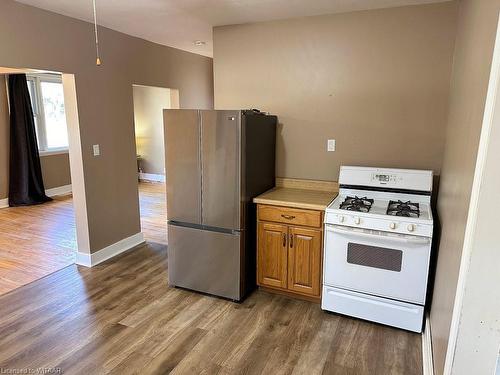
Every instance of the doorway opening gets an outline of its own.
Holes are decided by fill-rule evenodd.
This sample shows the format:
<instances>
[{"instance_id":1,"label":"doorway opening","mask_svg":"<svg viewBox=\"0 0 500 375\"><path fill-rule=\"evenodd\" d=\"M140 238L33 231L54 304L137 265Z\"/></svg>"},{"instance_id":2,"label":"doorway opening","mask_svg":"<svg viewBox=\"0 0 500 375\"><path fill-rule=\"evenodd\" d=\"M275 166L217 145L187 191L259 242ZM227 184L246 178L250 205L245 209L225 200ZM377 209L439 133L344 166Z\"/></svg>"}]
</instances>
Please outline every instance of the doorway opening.
<instances>
[{"instance_id":1,"label":"doorway opening","mask_svg":"<svg viewBox=\"0 0 500 375\"><path fill-rule=\"evenodd\" d=\"M166 181L165 158L165 147L163 113L163 109L179 109L179 90L175 89L140 85L133 85L134 124L136 144L139 202L141 222L141 228L146 241L166 245L167 241L166 214Z\"/></svg>"},{"instance_id":2,"label":"doorway opening","mask_svg":"<svg viewBox=\"0 0 500 375\"><path fill-rule=\"evenodd\" d=\"M77 156L79 143L71 140L79 130L78 125L71 131L68 126L70 122L76 124L70 117L76 110L76 95L73 75L32 69L0 68L0 295L4 294L61 269L75 263L78 250L87 248L88 239L88 230L86 220L82 220L81 208L85 208L85 195L77 194L80 209L75 209L74 189L83 184L83 164ZM35 137L23 142L35 141L31 152L23 150L18 151L36 165L40 164L43 189L39 190L52 200L45 202L15 202L9 199L9 194L12 189L22 189L32 182L24 181L14 187L10 184L9 179L13 168L22 168L21 161L10 162L10 151L13 140L18 150L18 142L12 137L21 137L17 132L11 133L11 98L9 94L9 75L18 74L20 84L10 88L10 93L16 93L16 101L23 90L28 90L24 114L34 121L26 121L28 132L34 130ZM77 231L86 235L77 236Z\"/></svg>"}]
</instances>

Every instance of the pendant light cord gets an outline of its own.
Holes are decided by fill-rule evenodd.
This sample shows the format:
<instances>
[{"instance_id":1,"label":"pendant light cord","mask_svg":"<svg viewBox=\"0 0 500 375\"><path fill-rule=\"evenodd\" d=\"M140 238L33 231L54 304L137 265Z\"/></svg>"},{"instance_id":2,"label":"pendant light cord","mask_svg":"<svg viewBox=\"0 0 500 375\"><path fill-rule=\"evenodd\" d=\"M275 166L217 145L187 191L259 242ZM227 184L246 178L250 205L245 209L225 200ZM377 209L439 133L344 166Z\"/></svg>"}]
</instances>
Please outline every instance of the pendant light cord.
<instances>
[{"instance_id":1,"label":"pendant light cord","mask_svg":"<svg viewBox=\"0 0 500 375\"><path fill-rule=\"evenodd\" d=\"M97 24L96 2L96 1L97 0L92 0L93 4L93 8L94 26L95 37L96 51L96 64L97 66L101 65L101 63L99 49L98 31Z\"/></svg>"}]
</instances>

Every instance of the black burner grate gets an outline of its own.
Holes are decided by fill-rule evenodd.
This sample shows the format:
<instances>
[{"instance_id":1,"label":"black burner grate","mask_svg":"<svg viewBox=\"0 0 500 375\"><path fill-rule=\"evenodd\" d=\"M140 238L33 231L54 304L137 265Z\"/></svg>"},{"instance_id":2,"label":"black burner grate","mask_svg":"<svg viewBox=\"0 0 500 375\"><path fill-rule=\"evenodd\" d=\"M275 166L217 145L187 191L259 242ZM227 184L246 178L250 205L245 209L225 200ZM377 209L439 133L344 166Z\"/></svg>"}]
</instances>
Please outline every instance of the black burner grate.
<instances>
[{"instance_id":1,"label":"black burner grate","mask_svg":"<svg viewBox=\"0 0 500 375\"><path fill-rule=\"evenodd\" d=\"M419 204L408 201L404 202L400 200L396 201L390 201L387 210L388 215L396 216L413 217L418 218L420 215Z\"/></svg>"},{"instance_id":2,"label":"black burner grate","mask_svg":"<svg viewBox=\"0 0 500 375\"><path fill-rule=\"evenodd\" d=\"M340 205L340 209L353 211L364 212L369 212L371 207L373 203L373 199L369 199L366 197L361 197L363 198L357 197L358 196L352 197L348 196Z\"/></svg>"}]
</instances>

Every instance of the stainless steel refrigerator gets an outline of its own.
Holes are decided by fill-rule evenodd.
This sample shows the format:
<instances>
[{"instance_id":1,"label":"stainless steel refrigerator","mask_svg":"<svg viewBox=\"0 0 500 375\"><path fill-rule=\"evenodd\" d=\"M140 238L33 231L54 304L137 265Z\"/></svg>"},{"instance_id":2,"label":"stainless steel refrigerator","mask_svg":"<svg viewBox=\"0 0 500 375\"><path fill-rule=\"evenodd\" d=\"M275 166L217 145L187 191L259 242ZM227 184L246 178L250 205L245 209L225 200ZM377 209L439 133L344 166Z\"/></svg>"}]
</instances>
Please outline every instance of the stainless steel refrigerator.
<instances>
[{"instance_id":1,"label":"stainless steel refrigerator","mask_svg":"<svg viewBox=\"0 0 500 375\"><path fill-rule=\"evenodd\" d=\"M181 110L164 110L166 163L168 237L168 272L170 285L207 293L239 301L256 286L256 209L252 201L253 197L273 187L275 183L275 151L277 118L254 110Z\"/></svg>"}]
</instances>

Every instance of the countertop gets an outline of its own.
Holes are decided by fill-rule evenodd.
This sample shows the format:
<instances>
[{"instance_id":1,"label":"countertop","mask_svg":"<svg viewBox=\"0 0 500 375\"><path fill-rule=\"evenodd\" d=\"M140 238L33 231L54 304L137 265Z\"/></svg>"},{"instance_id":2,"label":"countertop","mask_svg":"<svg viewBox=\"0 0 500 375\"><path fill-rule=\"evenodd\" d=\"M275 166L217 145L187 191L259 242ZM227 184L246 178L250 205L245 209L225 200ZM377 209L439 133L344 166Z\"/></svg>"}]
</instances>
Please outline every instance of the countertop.
<instances>
[{"instance_id":1,"label":"countertop","mask_svg":"<svg viewBox=\"0 0 500 375\"><path fill-rule=\"evenodd\" d=\"M316 210L324 211L331 201L336 197L338 193L333 191L329 191L309 189L302 189L278 186L254 198L253 201L254 203L271 205Z\"/></svg>"}]
</instances>

